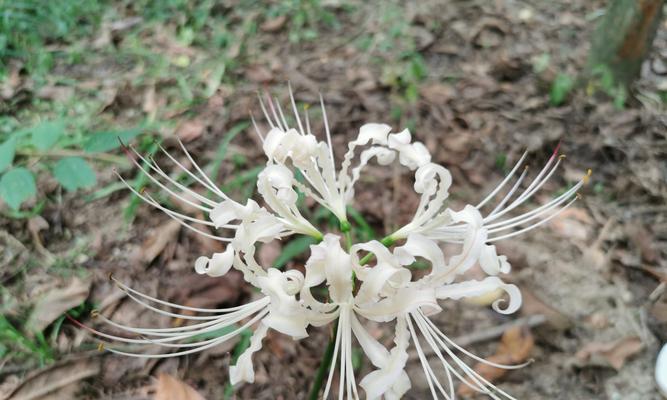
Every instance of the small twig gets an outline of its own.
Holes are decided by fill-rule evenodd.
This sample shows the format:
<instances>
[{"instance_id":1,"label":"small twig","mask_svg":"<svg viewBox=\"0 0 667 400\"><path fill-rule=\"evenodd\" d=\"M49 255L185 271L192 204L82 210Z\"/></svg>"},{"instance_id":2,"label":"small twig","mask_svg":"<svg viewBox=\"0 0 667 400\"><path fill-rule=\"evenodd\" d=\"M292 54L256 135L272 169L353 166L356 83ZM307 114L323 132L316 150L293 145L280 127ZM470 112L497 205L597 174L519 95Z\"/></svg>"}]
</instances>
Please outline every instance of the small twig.
<instances>
[{"instance_id":1,"label":"small twig","mask_svg":"<svg viewBox=\"0 0 667 400\"><path fill-rule=\"evenodd\" d=\"M125 166L129 164L125 157L122 157L111 154L101 153L89 153L77 150L57 149L45 151L21 150L17 150L15 154L30 157L64 157L75 156L89 159L118 164Z\"/></svg>"}]
</instances>

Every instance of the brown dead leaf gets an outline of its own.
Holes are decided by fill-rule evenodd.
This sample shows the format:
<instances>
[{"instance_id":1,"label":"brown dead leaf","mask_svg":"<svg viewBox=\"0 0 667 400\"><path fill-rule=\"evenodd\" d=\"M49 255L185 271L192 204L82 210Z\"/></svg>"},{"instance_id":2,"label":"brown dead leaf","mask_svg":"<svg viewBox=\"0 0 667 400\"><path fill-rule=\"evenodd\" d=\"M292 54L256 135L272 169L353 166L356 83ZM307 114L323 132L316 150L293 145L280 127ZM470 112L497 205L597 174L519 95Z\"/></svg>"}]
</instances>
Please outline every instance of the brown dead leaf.
<instances>
[{"instance_id":1,"label":"brown dead leaf","mask_svg":"<svg viewBox=\"0 0 667 400\"><path fill-rule=\"evenodd\" d=\"M636 336L630 336L611 342L604 343L596 342L592 342L587 344L578 351L575 355L576 360L580 366L586 366L590 365L601 366L610 366L617 370L621 369L629 357L637 353L643 349L643 344L640 338Z\"/></svg>"},{"instance_id":2,"label":"brown dead leaf","mask_svg":"<svg viewBox=\"0 0 667 400\"><path fill-rule=\"evenodd\" d=\"M189 120L184 122L177 128L176 133L177 137L182 141L186 143L190 142L200 137L204 132L207 126L200 120Z\"/></svg>"},{"instance_id":3,"label":"brown dead leaf","mask_svg":"<svg viewBox=\"0 0 667 400\"><path fill-rule=\"evenodd\" d=\"M644 261L651 263L655 263L658 261L659 255L654 245L655 240L653 234L646 228L638 223L634 223L630 224L626 224L625 228L628 236L635 248L639 250Z\"/></svg>"},{"instance_id":4,"label":"brown dead leaf","mask_svg":"<svg viewBox=\"0 0 667 400\"><path fill-rule=\"evenodd\" d=\"M70 86L64 86L48 85L39 89L36 94L40 99L52 100L58 102L63 102L71 98L74 94L74 88Z\"/></svg>"},{"instance_id":5,"label":"brown dead leaf","mask_svg":"<svg viewBox=\"0 0 667 400\"><path fill-rule=\"evenodd\" d=\"M35 303L31 313L26 323L26 329L32 332L41 332L50 324L62 315L66 311L81 304L88 296L91 283L89 279L84 280L77 278L73 278L65 288L55 287L50 290Z\"/></svg>"},{"instance_id":6,"label":"brown dead leaf","mask_svg":"<svg viewBox=\"0 0 667 400\"><path fill-rule=\"evenodd\" d=\"M662 301L658 301L650 308L648 316L647 324L651 330L662 342L667 342L667 297Z\"/></svg>"},{"instance_id":7,"label":"brown dead leaf","mask_svg":"<svg viewBox=\"0 0 667 400\"><path fill-rule=\"evenodd\" d=\"M565 330L571 326L571 322L567 316L560 312L560 311L545 303L533 293L523 287L522 294L523 303L521 309L521 313L524 315L534 315L541 314L545 316L549 325L558 330Z\"/></svg>"},{"instance_id":8,"label":"brown dead leaf","mask_svg":"<svg viewBox=\"0 0 667 400\"><path fill-rule=\"evenodd\" d=\"M154 396L154 400L206 400L203 396L190 386L179 379L165 373L161 373L158 377L158 380L156 384L156 391Z\"/></svg>"},{"instance_id":9,"label":"brown dead leaf","mask_svg":"<svg viewBox=\"0 0 667 400\"><path fill-rule=\"evenodd\" d=\"M27 262L29 257L29 253L23 244L17 239L9 233L3 230L0 230L0 277L11 276L18 272Z\"/></svg>"},{"instance_id":10,"label":"brown dead leaf","mask_svg":"<svg viewBox=\"0 0 667 400\"><path fill-rule=\"evenodd\" d=\"M260 25L260 29L265 32L274 32L280 30L285 24L287 20L287 15L281 15L279 16L265 21Z\"/></svg>"},{"instance_id":11,"label":"brown dead leaf","mask_svg":"<svg viewBox=\"0 0 667 400\"><path fill-rule=\"evenodd\" d=\"M175 240L180 230L181 225L178 221L171 219L153 230L148 237L143 243L141 248L142 260L147 263L152 262L156 257L160 255L167 245L174 240Z\"/></svg>"},{"instance_id":12,"label":"brown dead leaf","mask_svg":"<svg viewBox=\"0 0 667 400\"><path fill-rule=\"evenodd\" d=\"M574 241L585 241L589 238L590 232L594 222L592 218L586 210L582 208L571 207L562 212L551 220L548 223L553 230L560 235L571 239Z\"/></svg>"},{"instance_id":13,"label":"brown dead leaf","mask_svg":"<svg viewBox=\"0 0 667 400\"><path fill-rule=\"evenodd\" d=\"M247 79L253 82L258 83L267 83L272 81L274 77L271 71L267 68L261 65L253 65L245 69L245 75Z\"/></svg>"},{"instance_id":14,"label":"brown dead leaf","mask_svg":"<svg viewBox=\"0 0 667 400\"><path fill-rule=\"evenodd\" d=\"M529 329L519 326L515 326L506 330L502 337L499 345L496 354L486 359L488 361L500 364L513 365L525 362L529 357L534 345L534 339ZM481 362L474 365L474 370L487 380L493 382L504 376L509 370L494 367ZM459 385L457 392L460 396L468 396L476 392L468 386L463 383Z\"/></svg>"},{"instance_id":15,"label":"brown dead leaf","mask_svg":"<svg viewBox=\"0 0 667 400\"><path fill-rule=\"evenodd\" d=\"M22 382L9 396L7 400L23 400L69 398L74 398L66 395L61 397L62 394L78 391L77 383L86 378L97 375L100 371L100 367L99 360L93 359L84 359L55 365L42 370L36 371L28 375Z\"/></svg>"}]
</instances>

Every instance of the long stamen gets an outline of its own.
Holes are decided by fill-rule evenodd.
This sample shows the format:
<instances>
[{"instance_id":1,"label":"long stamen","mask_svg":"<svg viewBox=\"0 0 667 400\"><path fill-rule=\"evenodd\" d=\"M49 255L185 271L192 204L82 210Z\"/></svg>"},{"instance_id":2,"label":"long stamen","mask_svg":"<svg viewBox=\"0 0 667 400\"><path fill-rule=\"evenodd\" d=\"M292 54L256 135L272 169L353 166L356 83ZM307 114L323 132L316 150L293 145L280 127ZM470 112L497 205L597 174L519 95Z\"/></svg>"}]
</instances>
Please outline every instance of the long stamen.
<instances>
[{"instance_id":1,"label":"long stamen","mask_svg":"<svg viewBox=\"0 0 667 400\"><path fill-rule=\"evenodd\" d=\"M181 195L176 193L157 179L151 174L138 162L134 158L130 157L133 161L133 162L144 174L149 179L159 187L164 190L172 196L186 203L207 213L211 211L211 209L194 202ZM136 155L137 155L152 169L154 168L151 163L137 152L133 150ZM175 186L181 185L176 183L168 177L169 182L177 185ZM194 193L194 192L187 188L187 191Z\"/></svg>"},{"instance_id":2,"label":"long stamen","mask_svg":"<svg viewBox=\"0 0 667 400\"><path fill-rule=\"evenodd\" d=\"M498 193L504 186L513 176L518 168L522 164L528 153L529 152L524 152L523 154L510 172L498 186L488 195L475 207L479 209L482 207Z\"/></svg>"},{"instance_id":3,"label":"long stamen","mask_svg":"<svg viewBox=\"0 0 667 400\"><path fill-rule=\"evenodd\" d=\"M265 95L267 99L268 104L276 124L278 128L282 130L283 131L287 131L288 128L286 124L283 126L274 106L273 101L269 93L265 93Z\"/></svg>"},{"instance_id":4,"label":"long stamen","mask_svg":"<svg viewBox=\"0 0 667 400\"><path fill-rule=\"evenodd\" d=\"M274 97L274 101L282 122L285 127L285 131L286 130L290 127L289 126L286 119L284 114L280 103L278 99Z\"/></svg>"},{"instance_id":5,"label":"long stamen","mask_svg":"<svg viewBox=\"0 0 667 400\"><path fill-rule=\"evenodd\" d=\"M334 348L332 361L331 361L329 374L325 388L324 392L323 399L327 399L333 380L333 378L337 361L340 344L341 343L342 331L341 321L339 317L336 331L336 335Z\"/></svg>"},{"instance_id":6,"label":"long stamen","mask_svg":"<svg viewBox=\"0 0 667 400\"><path fill-rule=\"evenodd\" d=\"M546 183L556 170L562 160L559 158L554 167L549 170L549 168L554 159L553 155L552 157L524 192L506 208L494 215L489 216L485 218L485 222L489 222L507 213L522 204L531 197L535 193ZM542 179L543 175L548 171L550 172Z\"/></svg>"},{"instance_id":7,"label":"long stamen","mask_svg":"<svg viewBox=\"0 0 667 400\"><path fill-rule=\"evenodd\" d=\"M262 134L252 113L250 113L252 125L253 125L255 131L261 142L262 143L264 143L264 139L265 140Z\"/></svg>"},{"instance_id":8,"label":"long stamen","mask_svg":"<svg viewBox=\"0 0 667 400\"><path fill-rule=\"evenodd\" d=\"M573 204L578 198L573 199L566 205L548 217L536 223L518 231L514 232L501 236L488 239L488 242L492 242L509 238L523 233L536 228L539 226L544 224L559 215Z\"/></svg>"},{"instance_id":9,"label":"long stamen","mask_svg":"<svg viewBox=\"0 0 667 400\"><path fill-rule=\"evenodd\" d=\"M272 129L276 127L272 119L267 111L267 110L261 95L258 91L257 94L260 106L266 120L269 124L269 125Z\"/></svg>"},{"instance_id":10,"label":"long stamen","mask_svg":"<svg viewBox=\"0 0 667 400\"><path fill-rule=\"evenodd\" d=\"M408 316L406 316L407 324L414 342L420 362L425 373L426 378L432 395L434 399L437 399L437 394L435 389L433 385L432 378L435 375L429 365L425 355L423 352L416 333L412 324L411 318Z\"/></svg>"},{"instance_id":11,"label":"long stamen","mask_svg":"<svg viewBox=\"0 0 667 400\"><path fill-rule=\"evenodd\" d=\"M112 275L110 279L122 289L159 304L188 311L210 313L225 313L242 309L250 304L263 303L268 304L269 300L266 297L244 305L227 308L209 309L186 306L181 305L163 300L152 297L136 290L124 284Z\"/></svg>"},{"instance_id":12,"label":"long stamen","mask_svg":"<svg viewBox=\"0 0 667 400\"><path fill-rule=\"evenodd\" d=\"M255 323L268 314L268 310L259 314L242 326L227 334L222 336L211 343L189 350L178 352L162 354L148 354L127 352L111 348L105 348L109 351L113 353L128 356L142 358L167 358L190 354L202 351L215 346L237 335L250 326Z\"/></svg>"},{"instance_id":13,"label":"long stamen","mask_svg":"<svg viewBox=\"0 0 667 400\"><path fill-rule=\"evenodd\" d=\"M291 85L288 81L288 89L291 103L293 110L294 116L297 121L297 122L301 135L305 135L305 133L299 114L296 104L295 100L291 86Z\"/></svg>"},{"instance_id":14,"label":"long stamen","mask_svg":"<svg viewBox=\"0 0 667 400\"><path fill-rule=\"evenodd\" d=\"M331 137L330 128L329 130L328 120L324 103L322 94L320 93L319 97L320 99L320 103L322 111L323 120L326 134L328 147L330 155L331 162L333 167L334 177L335 180L335 162Z\"/></svg>"},{"instance_id":15,"label":"long stamen","mask_svg":"<svg viewBox=\"0 0 667 400\"><path fill-rule=\"evenodd\" d=\"M228 197L209 181L207 182L202 181L198 176L193 173L181 163L160 145L158 146L164 154L185 173L204 187L215 194L224 199L228 199ZM154 165L161 170L161 169L157 163ZM194 163L191 157L188 157L190 161ZM186 154L189 155L189 153Z\"/></svg>"},{"instance_id":16,"label":"long stamen","mask_svg":"<svg viewBox=\"0 0 667 400\"><path fill-rule=\"evenodd\" d=\"M207 175L199 166L195 161L187 150L185 146L179 138L178 142L182 150L188 159L200 175L210 186L207 186L208 189L214 192L224 199L229 199L229 197L222 192L212 181Z\"/></svg>"}]
</instances>

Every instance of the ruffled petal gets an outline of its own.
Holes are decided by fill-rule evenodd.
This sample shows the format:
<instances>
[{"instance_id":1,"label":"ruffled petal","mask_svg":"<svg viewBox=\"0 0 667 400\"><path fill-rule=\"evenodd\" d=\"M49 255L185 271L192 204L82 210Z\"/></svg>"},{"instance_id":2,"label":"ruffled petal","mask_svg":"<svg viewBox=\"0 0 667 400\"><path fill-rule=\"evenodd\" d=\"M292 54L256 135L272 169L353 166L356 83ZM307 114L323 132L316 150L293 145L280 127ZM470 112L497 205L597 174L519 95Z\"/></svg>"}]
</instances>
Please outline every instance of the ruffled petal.
<instances>
[{"instance_id":1,"label":"ruffled petal","mask_svg":"<svg viewBox=\"0 0 667 400\"><path fill-rule=\"evenodd\" d=\"M432 265L432 274L438 274L444 271L446 267L446 265L443 252L437 244L433 241L420 234L412 234L409 235L405 244L394 249L394 253L399 259L403 265L408 265L415 261L415 257L421 257L429 261Z\"/></svg>"},{"instance_id":2,"label":"ruffled petal","mask_svg":"<svg viewBox=\"0 0 667 400\"><path fill-rule=\"evenodd\" d=\"M419 308L427 315L430 315L442 311L437 302L435 290L431 288L420 289L413 286L397 290L392 296L390 296L370 305L355 307L356 312L368 319L379 322L388 322L399 316Z\"/></svg>"},{"instance_id":3,"label":"ruffled petal","mask_svg":"<svg viewBox=\"0 0 667 400\"><path fill-rule=\"evenodd\" d=\"M293 275L301 272L295 271L290 274L283 273L276 269L270 268L265 276L258 277L257 282L262 292L270 298L269 313L262 321L271 328L275 330L298 339L300 339L308 336L306 329L309 323L307 315L299 302L294 295L301 289L296 283L304 281L302 275L297 281Z\"/></svg>"},{"instance_id":4,"label":"ruffled petal","mask_svg":"<svg viewBox=\"0 0 667 400\"><path fill-rule=\"evenodd\" d=\"M268 330L268 326L261 322L253 334L250 340L250 345L239 357L235 365L229 367L230 383L233 385L243 382L253 383L255 378L252 360L252 355L256 352L261 349L261 342L266 335Z\"/></svg>"},{"instance_id":5,"label":"ruffled petal","mask_svg":"<svg viewBox=\"0 0 667 400\"><path fill-rule=\"evenodd\" d=\"M408 129L406 129L399 133L389 135L388 142L388 147L399 151L399 162L411 170L414 170L424 165L428 164L431 160L431 156L426 147L420 142L411 142L411 135Z\"/></svg>"},{"instance_id":6,"label":"ruffled petal","mask_svg":"<svg viewBox=\"0 0 667 400\"><path fill-rule=\"evenodd\" d=\"M500 299L495 301L492 306L495 311L504 314L510 314L518 310L522 302L522 296L517 286L513 284L506 284L499 277L491 276L481 281L473 280L446 285L436 289L435 296L439 299L445 299L450 298L456 300L466 297L475 297L482 296L490 292L500 289L504 290L509 295L509 304L502 310L499 305L505 300Z\"/></svg>"},{"instance_id":7,"label":"ruffled petal","mask_svg":"<svg viewBox=\"0 0 667 400\"><path fill-rule=\"evenodd\" d=\"M479 262L481 267L487 274L492 275L497 275L501 273L505 274L510 272L511 266L507 260L507 257L503 255L499 256L497 254L495 245L485 245L482 250L480 255Z\"/></svg>"},{"instance_id":8,"label":"ruffled petal","mask_svg":"<svg viewBox=\"0 0 667 400\"><path fill-rule=\"evenodd\" d=\"M384 352L377 362L372 362L378 369L368 374L361 380L360 385L365 391L368 399L376 399L383 395L390 398L400 398L411 386L410 380L404 370L408 357L407 349L409 342L409 335L406 325L405 318L398 318L396 324L395 346L389 353L378 342L376 346L381 346ZM360 331L365 331L357 321L358 325L356 331L353 323L353 330L367 356L371 358L367 350L374 350L369 345L367 340L364 341L366 348L359 338L359 333L364 334Z\"/></svg>"},{"instance_id":9,"label":"ruffled petal","mask_svg":"<svg viewBox=\"0 0 667 400\"><path fill-rule=\"evenodd\" d=\"M350 255L343 250L340 244L340 237L333 234L326 234L320 244L311 246L311 256L306 263L306 274L307 278L305 284L309 288L315 286L323 281L322 276L322 272L324 272L329 290L329 295L334 303L349 303L352 299L352 266Z\"/></svg>"},{"instance_id":10,"label":"ruffled petal","mask_svg":"<svg viewBox=\"0 0 667 400\"><path fill-rule=\"evenodd\" d=\"M205 274L214 277L222 276L227 273L233 264L234 260L234 248L230 243L226 248L224 252L220 253L216 253L210 258L203 256L199 257L195 262L195 271L199 274Z\"/></svg>"},{"instance_id":11,"label":"ruffled petal","mask_svg":"<svg viewBox=\"0 0 667 400\"><path fill-rule=\"evenodd\" d=\"M387 135L391 132L391 128L389 125L376 123L368 123L361 126L358 137L355 142L356 145L365 145L369 143L369 140L373 144L381 144L383 145L387 143Z\"/></svg>"}]
</instances>

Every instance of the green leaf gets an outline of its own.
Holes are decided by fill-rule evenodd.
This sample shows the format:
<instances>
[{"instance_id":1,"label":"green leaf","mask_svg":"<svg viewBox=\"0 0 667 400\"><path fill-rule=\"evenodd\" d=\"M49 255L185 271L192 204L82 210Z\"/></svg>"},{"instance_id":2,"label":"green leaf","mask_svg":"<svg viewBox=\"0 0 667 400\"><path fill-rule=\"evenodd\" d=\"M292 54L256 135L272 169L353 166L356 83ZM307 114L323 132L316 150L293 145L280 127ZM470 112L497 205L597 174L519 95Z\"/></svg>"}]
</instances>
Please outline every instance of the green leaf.
<instances>
[{"instance_id":1,"label":"green leaf","mask_svg":"<svg viewBox=\"0 0 667 400\"><path fill-rule=\"evenodd\" d=\"M311 245L316 243L316 239L312 237L308 236L302 236L291 241L283 248L282 252L276 260L275 259L274 266L276 268L281 268L285 266L289 261L301 254L307 251Z\"/></svg>"},{"instance_id":2,"label":"green leaf","mask_svg":"<svg viewBox=\"0 0 667 400\"><path fill-rule=\"evenodd\" d=\"M6 172L0 179L0 195L9 206L14 210L18 210L23 201L36 194L36 187L34 177L30 171L22 167L18 167Z\"/></svg>"},{"instance_id":3,"label":"green leaf","mask_svg":"<svg viewBox=\"0 0 667 400\"><path fill-rule=\"evenodd\" d=\"M0 147L0 173L12 164L15 153L16 143L16 139L13 137L5 141Z\"/></svg>"},{"instance_id":4,"label":"green leaf","mask_svg":"<svg viewBox=\"0 0 667 400\"><path fill-rule=\"evenodd\" d=\"M574 79L568 75L562 73L557 75L556 79L553 81L550 94L550 101L552 105L557 106L563 103L563 102L567 97L574 85Z\"/></svg>"},{"instance_id":5,"label":"green leaf","mask_svg":"<svg viewBox=\"0 0 667 400\"><path fill-rule=\"evenodd\" d=\"M64 132L65 128L64 121L60 120L53 121L46 121L30 129L32 133L31 142L34 147L40 150L46 150L52 147L57 142Z\"/></svg>"},{"instance_id":6,"label":"green leaf","mask_svg":"<svg viewBox=\"0 0 667 400\"><path fill-rule=\"evenodd\" d=\"M88 163L83 158L77 157L66 157L58 161L54 168L53 172L55 177L66 190L70 191L74 191L80 188L91 187L96 183L96 177L95 173Z\"/></svg>"},{"instance_id":7,"label":"green leaf","mask_svg":"<svg viewBox=\"0 0 667 400\"><path fill-rule=\"evenodd\" d=\"M117 131L108 131L91 133L87 141L84 143L83 148L86 152L105 152L120 147L119 139L124 143L128 142L143 132L143 128L134 128L129 130Z\"/></svg>"}]
</instances>

